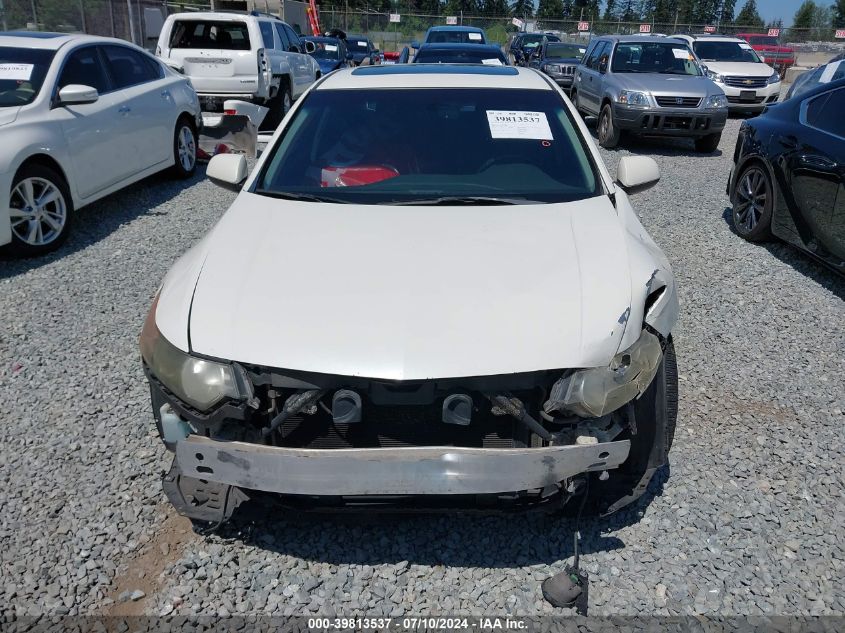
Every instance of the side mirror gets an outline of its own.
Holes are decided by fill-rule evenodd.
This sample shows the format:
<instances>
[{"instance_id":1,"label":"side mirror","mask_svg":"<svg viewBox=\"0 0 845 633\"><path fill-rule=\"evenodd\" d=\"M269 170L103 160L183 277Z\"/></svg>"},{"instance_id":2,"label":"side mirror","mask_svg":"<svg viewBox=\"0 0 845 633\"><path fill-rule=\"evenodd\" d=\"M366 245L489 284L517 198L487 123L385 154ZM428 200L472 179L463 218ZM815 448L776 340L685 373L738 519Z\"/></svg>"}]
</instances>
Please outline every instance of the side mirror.
<instances>
[{"instance_id":1,"label":"side mirror","mask_svg":"<svg viewBox=\"0 0 845 633\"><path fill-rule=\"evenodd\" d=\"M646 189L654 185L660 179L660 171L658 165L652 158L643 156L625 156L620 159L617 168L617 180L622 189L629 193L635 193Z\"/></svg>"},{"instance_id":2,"label":"side mirror","mask_svg":"<svg viewBox=\"0 0 845 633\"><path fill-rule=\"evenodd\" d=\"M315 43L307 39L304 43L305 52L309 54L311 54L315 52L316 51L316 47Z\"/></svg>"},{"instance_id":3,"label":"side mirror","mask_svg":"<svg viewBox=\"0 0 845 633\"><path fill-rule=\"evenodd\" d=\"M99 97L98 90L90 86L75 84L70 84L60 89L58 96L59 105L67 105L84 104L96 102Z\"/></svg>"},{"instance_id":4,"label":"side mirror","mask_svg":"<svg viewBox=\"0 0 845 633\"><path fill-rule=\"evenodd\" d=\"M236 191L240 189L247 177L248 173L248 168L246 158L240 154L219 154L212 157L208 164L206 174L211 181L225 188L231 189Z\"/></svg>"}]
</instances>

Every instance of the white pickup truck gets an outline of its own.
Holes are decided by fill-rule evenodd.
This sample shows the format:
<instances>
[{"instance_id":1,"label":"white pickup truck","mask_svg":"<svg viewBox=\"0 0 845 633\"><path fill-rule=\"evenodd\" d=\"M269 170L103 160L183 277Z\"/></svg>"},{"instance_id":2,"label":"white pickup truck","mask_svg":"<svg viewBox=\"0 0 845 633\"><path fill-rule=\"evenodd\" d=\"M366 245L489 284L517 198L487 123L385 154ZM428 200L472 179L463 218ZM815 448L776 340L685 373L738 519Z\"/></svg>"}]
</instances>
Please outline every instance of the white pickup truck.
<instances>
[{"instance_id":1,"label":"white pickup truck","mask_svg":"<svg viewBox=\"0 0 845 633\"><path fill-rule=\"evenodd\" d=\"M204 110L218 111L226 99L239 99L253 102L270 108L266 121L273 126L282 119L292 104L321 74L318 64L308 53L313 44L302 40L288 24L275 17L259 13L197 12L172 14L167 19L161 31L156 49L156 55L189 78L199 96Z\"/></svg>"}]
</instances>

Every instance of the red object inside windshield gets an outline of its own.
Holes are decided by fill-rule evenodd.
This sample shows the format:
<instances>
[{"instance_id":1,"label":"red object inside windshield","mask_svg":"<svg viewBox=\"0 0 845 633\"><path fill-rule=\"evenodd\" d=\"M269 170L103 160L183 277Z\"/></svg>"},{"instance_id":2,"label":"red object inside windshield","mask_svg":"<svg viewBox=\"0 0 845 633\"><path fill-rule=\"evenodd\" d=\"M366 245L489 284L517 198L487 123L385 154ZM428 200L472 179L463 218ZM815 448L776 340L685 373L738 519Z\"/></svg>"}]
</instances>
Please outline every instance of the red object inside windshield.
<instances>
[{"instance_id":1,"label":"red object inside windshield","mask_svg":"<svg viewBox=\"0 0 845 633\"><path fill-rule=\"evenodd\" d=\"M392 167L371 165L372 166L324 167L321 171L321 187L325 188L334 187L341 187L360 186L372 184L395 177L400 175L398 171Z\"/></svg>"}]
</instances>

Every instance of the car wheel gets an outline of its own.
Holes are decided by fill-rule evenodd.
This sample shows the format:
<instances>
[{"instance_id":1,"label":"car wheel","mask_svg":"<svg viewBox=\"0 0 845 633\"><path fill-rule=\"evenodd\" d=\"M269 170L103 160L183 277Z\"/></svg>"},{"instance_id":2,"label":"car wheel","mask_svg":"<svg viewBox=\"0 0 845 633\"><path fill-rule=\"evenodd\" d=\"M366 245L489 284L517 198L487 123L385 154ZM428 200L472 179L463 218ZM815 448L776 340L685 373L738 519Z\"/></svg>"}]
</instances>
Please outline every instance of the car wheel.
<instances>
[{"instance_id":1,"label":"car wheel","mask_svg":"<svg viewBox=\"0 0 845 633\"><path fill-rule=\"evenodd\" d=\"M292 93L287 81L283 80L279 88L278 94L272 98L267 105L269 111L264 120L263 127L274 130L278 126L292 106Z\"/></svg>"},{"instance_id":2,"label":"car wheel","mask_svg":"<svg viewBox=\"0 0 845 633\"><path fill-rule=\"evenodd\" d=\"M615 148L619 143L621 135L621 131L613 124L612 109L610 105L606 104L602 109L599 117L598 128L598 136L600 145L607 149Z\"/></svg>"},{"instance_id":3,"label":"car wheel","mask_svg":"<svg viewBox=\"0 0 845 633\"><path fill-rule=\"evenodd\" d=\"M187 117L182 117L177 123L174 136L174 165L171 171L178 178L190 178L194 173L196 168L197 156L197 142L196 133L193 125Z\"/></svg>"},{"instance_id":4,"label":"car wheel","mask_svg":"<svg viewBox=\"0 0 845 633\"><path fill-rule=\"evenodd\" d=\"M697 152L704 153L711 153L717 150L721 137L721 133L712 134L695 139L695 148Z\"/></svg>"},{"instance_id":5,"label":"car wheel","mask_svg":"<svg viewBox=\"0 0 845 633\"><path fill-rule=\"evenodd\" d=\"M9 204L12 239L6 250L16 257L28 257L41 255L57 249L68 237L73 211L73 203L67 183L61 175L49 167L38 165L29 165L21 168L16 175L12 185Z\"/></svg>"},{"instance_id":6,"label":"car wheel","mask_svg":"<svg viewBox=\"0 0 845 633\"><path fill-rule=\"evenodd\" d=\"M771 224L773 204L773 189L771 180L765 168L761 165L755 163L744 169L736 180L732 198L733 203L732 212L734 227L741 237L750 241L765 241L771 238Z\"/></svg>"}]
</instances>

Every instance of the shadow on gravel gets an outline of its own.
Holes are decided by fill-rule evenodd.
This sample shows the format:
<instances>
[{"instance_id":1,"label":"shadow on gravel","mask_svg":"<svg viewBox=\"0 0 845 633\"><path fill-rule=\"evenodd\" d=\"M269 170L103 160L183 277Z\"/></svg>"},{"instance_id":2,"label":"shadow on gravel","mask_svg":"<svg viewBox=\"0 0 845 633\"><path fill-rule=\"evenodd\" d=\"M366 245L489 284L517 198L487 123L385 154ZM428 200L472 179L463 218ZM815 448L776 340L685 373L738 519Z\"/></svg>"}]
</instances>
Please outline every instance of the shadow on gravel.
<instances>
[{"instance_id":1,"label":"shadow on gravel","mask_svg":"<svg viewBox=\"0 0 845 633\"><path fill-rule=\"evenodd\" d=\"M676 156L694 156L717 157L724 153L719 149L710 153L701 153L696 151L692 139L665 137L641 137L628 134L622 136L620 143L616 149L627 150L633 153L671 157ZM598 144L598 140L595 119L592 119L586 124L594 141Z\"/></svg>"},{"instance_id":2,"label":"shadow on gravel","mask_svg":"<svg viewBox=\"0 0 845 633\"><path fill-rule=\"evenodd\" d=\"M760 243L755 245L768 251L771 255L787 264L800 273L811 279L845 302L845 277L840 276L830 268L814 258L808 253L792 245L774 238L771 242ZM739 239L743 239L736 231L733 223L731 207L725 207L722 216L732 233Z\"/></svg>"},{"instance_id":3,"label":"shadow on gravel","mask_svg":"<svg viewBox=\"0 0 845 633\"><path fill-rule=\"evenodd\" d=\"M185 188L193 185L205 178L205 168L200 165L192 179L180 180L171 177L164 173L153 175L78 210L74 211L73 221L67 241L57 251L38 257L22 259L11 258L3 254L0 248L0 279L11 278L52 263L100 241L123 225L145 214L156 215L154 208L167 202L182 192Z\"/></svg>"},{"instance_id":4,"label":"shadow on gravel","mask_svg":"<svg viewBox=\"0 0 845 633\"><path fill-rule=\"evenodd\" d=\"M375 565L394 564L406 561L410 564L500 568L553 564L573 556L574 518L536 513L492 514L379 514L341 511L334 513L308 513L261 506L223 526L217 534L222 538L235 540L283 555L333 564ZM613 532L637 523L652 500L661 494L670 474L668 465L656 473L643 497L634 504L608 517L581 519L581 552L587 554L622 549L625 545Z\"/></svg>"}]
</instances>

